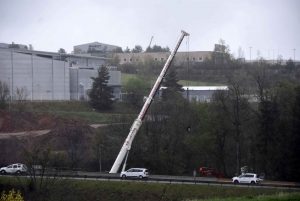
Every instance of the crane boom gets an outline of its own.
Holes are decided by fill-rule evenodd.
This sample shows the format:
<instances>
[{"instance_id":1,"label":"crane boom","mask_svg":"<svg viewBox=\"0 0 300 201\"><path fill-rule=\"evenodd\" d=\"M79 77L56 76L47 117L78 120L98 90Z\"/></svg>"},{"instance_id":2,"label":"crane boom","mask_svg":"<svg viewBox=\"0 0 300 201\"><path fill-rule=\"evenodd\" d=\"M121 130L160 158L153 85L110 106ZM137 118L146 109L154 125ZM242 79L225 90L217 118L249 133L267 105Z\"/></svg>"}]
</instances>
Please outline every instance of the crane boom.
<instances>
[{"instance_id":1,"label":"crane boom","mask_svg":"<svg viewBox=\"0 0 300 201\"><path fill-rule=\"evenodd\" d=\"M149 47L150 48L153 37L152 35L148 48Z\"/></svg>"},{"instance_id":2,"label":"crane boom","mask_svg":"<svg viewBox=\"0 0 300 201\"><path fill-rule=\"evenodd\" d=\"M164 66L158 78L145 102L145 103L137 118L132 125L129 133L117 157L109 173L117 173L118 170L120 166L126 155L126 153L128 157L128 151L130 150L132 142L142 123L142 121L151 103L153 98L161 83L173 59L184 37L190 35L186 32L181 30L181 34L176 44ZM123 167L123 171L124 171L126 163L125 163Z\"/></svg>"}]
</instances>

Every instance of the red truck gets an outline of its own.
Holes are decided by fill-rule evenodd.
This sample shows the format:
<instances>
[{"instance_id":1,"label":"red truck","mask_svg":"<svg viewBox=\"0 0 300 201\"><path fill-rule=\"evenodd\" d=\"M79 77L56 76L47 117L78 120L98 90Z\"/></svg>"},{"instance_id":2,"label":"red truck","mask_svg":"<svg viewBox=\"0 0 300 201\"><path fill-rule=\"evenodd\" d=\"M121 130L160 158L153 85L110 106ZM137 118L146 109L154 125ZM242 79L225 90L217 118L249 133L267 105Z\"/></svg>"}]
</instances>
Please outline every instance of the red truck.
<instances>
[{"instance_id":1,"label":"red truck","mask_svg":"<svg viewBox=\"0 0 300 201\"><path fill-rule=\"evenodd\" d=\"M200 175L200 177L203 177L209 175L207 176L212 176L218 178L224 178L223 173L222 175L218 169L205 167L200 167L199 171Z\"/></svg>"}]
</instances>

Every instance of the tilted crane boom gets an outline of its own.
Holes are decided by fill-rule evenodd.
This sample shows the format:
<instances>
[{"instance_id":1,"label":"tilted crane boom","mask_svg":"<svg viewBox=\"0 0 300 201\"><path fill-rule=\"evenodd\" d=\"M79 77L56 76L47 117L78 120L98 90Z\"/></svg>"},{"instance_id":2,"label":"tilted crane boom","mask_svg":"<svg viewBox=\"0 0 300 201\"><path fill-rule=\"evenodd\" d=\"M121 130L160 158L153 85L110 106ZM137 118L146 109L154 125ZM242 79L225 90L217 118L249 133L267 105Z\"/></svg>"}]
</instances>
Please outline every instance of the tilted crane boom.
<instances>
[{"instance_id":1,"label":"tilted crane boom","mask_svg":"<svg viewBox=\"0 0 300 201\"><path fill-rule=\"evenodd\" d=\"M115 161L109 173L117 173L118 170L125 156L127 161L127 159L128 153L131 147L132 142L142 123L142 121L152 101L154 96L160 85L172 61L184 37L190 35L184 31L181 31L181 34L176 44L164 66L158 78L145 102L145 103L138 117L134 122L126 139ZM125 170L126 162L125 160L125 162L123 166L123 171Z\"/></svg>"}]
</instances>

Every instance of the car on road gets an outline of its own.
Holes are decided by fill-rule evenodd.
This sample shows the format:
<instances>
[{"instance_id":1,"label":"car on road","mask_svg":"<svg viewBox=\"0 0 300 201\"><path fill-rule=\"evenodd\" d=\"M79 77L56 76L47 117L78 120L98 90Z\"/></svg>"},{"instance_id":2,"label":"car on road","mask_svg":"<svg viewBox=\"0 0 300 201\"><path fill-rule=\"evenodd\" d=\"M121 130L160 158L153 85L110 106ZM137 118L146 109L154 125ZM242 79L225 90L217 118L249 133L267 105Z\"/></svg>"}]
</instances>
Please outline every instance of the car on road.
<instances>
[{"instance_id":1,"label":"car on road","mask_svg":"<svg viewBox=\"0 0 300 201\"><path fill-rule=\"evenodd\" d=\"M132 177L143 178L149 177L149 171L147 169L143 168L132 168L130 169L129 169L126 171L120 173L120 177L124 178L128 177Z\"/></svg>"},{"instance_id":2,"label":"car on road","mask_svg":"<svg viewBox=\"0 0 300 201\"><path fill-rule=\"evenodd\" d=\"M1 174L12 173L16 173L18 174L27 172L27 166L23 164L19 163L15 163L17 164L12 164L6 167L1 167L0 170Z\"/></svg>"},{"instance_id":3,"label":"car on road","mask_svg":"<svg viewBox=\"0 0 300 201\"><path fill-rule=\"evenodd\" d=\"M237 183L245 183L256 184L260 182L260 180L257 176L257 174L251 173L245 173L247 174L243 174L237 177L233 177L232 180L232 182Z\"/></svg>"}]
</instances>

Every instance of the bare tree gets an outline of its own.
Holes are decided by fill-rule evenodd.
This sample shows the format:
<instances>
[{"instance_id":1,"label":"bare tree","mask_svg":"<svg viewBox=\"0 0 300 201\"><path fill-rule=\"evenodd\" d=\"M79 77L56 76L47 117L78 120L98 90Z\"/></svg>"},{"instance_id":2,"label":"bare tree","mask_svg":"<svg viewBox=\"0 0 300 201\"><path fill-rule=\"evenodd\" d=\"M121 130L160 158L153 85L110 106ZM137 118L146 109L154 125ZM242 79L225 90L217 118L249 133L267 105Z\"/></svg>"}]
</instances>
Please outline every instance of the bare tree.
<instances>
[{"instance_id":1,"label":"bare tree","mask_svg":"<svg viewBox=\"0 0 300 201\"><path fill-rule=\"evenodd\" d=\"M2 82L0 79L0 109L6 109L6 108L8 104L7 104L9 101L9 87L7 83L6 82Z\"/></svg>"},{"instance_id":2,"label":"bare tree","mask_svg":"<svg viewBox=\"0 0 300 201\"><path fill-rule=\"evenodd\" d=\"M26 108L26 101L29 94L29 93L26 87L18 87L17 86L16 91L13 97L13 100L16 101L18 110L21 112L24 112Z\"/></svg>"},{"instance_id":3,"label":"bare tree","mask_svg":"<svg viewBox=\"0 0 300 201\"><path fill-rule=\"evenodd\" d=\"M55 184L58 175L55 169L55 164L63 164L65 156L57 152L53 151L52 146L49 142L47 137L45 137L41 139L36 139L30 138L20 141L23 151L21 154L25 161L28 166L28 171L27 169L28 176L24 179L19 179L19 183L24 186L23 182L29 183L29 191L33 191L33 195L32 200L45 200L51 195L51 190Z\"/></svg>"}]
</instances>

